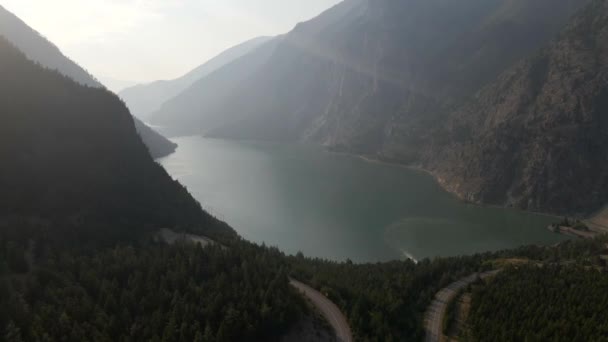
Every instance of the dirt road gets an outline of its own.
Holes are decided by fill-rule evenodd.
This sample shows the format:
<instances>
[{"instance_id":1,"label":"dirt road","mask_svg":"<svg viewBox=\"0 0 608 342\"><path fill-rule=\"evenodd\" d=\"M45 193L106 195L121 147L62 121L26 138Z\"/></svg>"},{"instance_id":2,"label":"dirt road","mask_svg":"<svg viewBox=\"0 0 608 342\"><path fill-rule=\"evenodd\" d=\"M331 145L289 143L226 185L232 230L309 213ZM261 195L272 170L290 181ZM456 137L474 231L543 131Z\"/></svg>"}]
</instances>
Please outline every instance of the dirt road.
<instances>
[{"instance_id":1,"label":"dirt road","mask_svg":"<svg viewBox=\"0 0 608 342\"><path fill-rule=\"evenodd\" d=\"M459 292L478 279L483 279L497 274L501 270L496 270L494 271L486 272L481 274L476 273L455 282L444 288L437 293L434 300L428 308L425 314L425 331L426 333L425 342L439 342L444 341L443 332L443 323L448 304L452 301Z\"/></svg>"},{"instance_id":2,"label":"dirt road","mask_svg":"<svg viewBox=\"0 0 608 342\"><path fill-rule=\"evenodd\" d=\"M322 314L334 329L336 334L337 340L340 342L352 342L353 340L351 331L346 318L337 306L321 293L307 285L292 279L290 279L290 284L297 289L312 302L312 303Z\"/></svg>"}]
</instances>

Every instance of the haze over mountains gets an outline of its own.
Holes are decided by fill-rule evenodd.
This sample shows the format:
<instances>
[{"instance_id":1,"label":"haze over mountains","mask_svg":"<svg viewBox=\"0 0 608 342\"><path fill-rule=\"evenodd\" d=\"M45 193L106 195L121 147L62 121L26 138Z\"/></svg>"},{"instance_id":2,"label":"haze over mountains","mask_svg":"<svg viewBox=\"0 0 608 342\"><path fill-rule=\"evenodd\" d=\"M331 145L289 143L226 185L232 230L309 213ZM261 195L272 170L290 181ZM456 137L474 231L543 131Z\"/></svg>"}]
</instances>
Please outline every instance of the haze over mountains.
<instances>
[{"instance_id":1,"label":"haze over mountains","mask_svg":"<svg viewBox=\"0 0 608 342\"><path fill-rule=\"evenodd\" d=\"M133 114L144 119L148 119L149 115L160 109L161 105L182 92L198 80L203 78L220 68L247 54L271 38L267 37L258 37L238 45L227 50L179 78L173 80L159 81L153 82L149 84L141 84L126 88L119 93L120 97L124 99Z\"/></svg>"},{"instance_id":2,"label":"haze over mountains","mask_svg":"<svg viewBox=\"0 0 608 342\"><path fill-rule=\"evenodd\" d=\"M573 16L590 2L577 0L470 0L455 2L435 0L388 1L346 0L310 21L300 24L285 36L279 36L202 78L161 106L160 110L149 117L150 122L163 126L163 133L171 135L199 134L230 139L254 139L321 144L331 149L365 155L427 169L434 173L445 187L470 201L510 206L537 211L568 213L590 212L605 204L607 198L598 194L598 187L603 184L603 172L598 171L583 185L575 180L586 177L588 169L598 170L590 160L604 154L606 149L590 147L601 145L602 134L598 133L596 142L579 145L575 137L583 135L586 129L575 120L576 106L565 107L556 101L546 103L544 108L523 104L521 97L535 97L535 87L520 89L519 100L513 95L501 102L485 100L490 89L505 88L505 74L524 59L535 55L558 38ZM494 146L504 146L506 138L490 137L479 121L493 111L501 111L505 122L495 130L505 136L519 135L517 139L530 140L542 128L561 120L566 141L535 144L536 151L524 163L521 158L527 148L514 146L490 159L481 156ZM554 163L536 156L554 156L558 149L568 149L585 160ZM565 64L551 68L551 74L567 76L570 61L564 60ZM557 175L566 171L572 175L561 180L561 191L552 191ZM465 162L457 153L461 149L478 153ZM544 112L544 126L530 118L522 120L516 118L525 115L536 117ZM484 106L470 111L479 91ZM553 84L553 93L566 92L566 85ZM461 122L476 122L455 133ZM590 30L584 33L600 38L602 32ZM585 47L598 54L600 46ZM575 204L573 198L586 197L585 201ZM499 108L511 107L507 114ZM461 147L463 139L468 141L467 147ZM589 105L596 109L597 101Z\"/></svg>"},{"instance_id":3,"label":"haze over mountains","mask_svg":"<svg viewBox=\"0 0 608 342\"><path fill-rule=\"evenodd\" d=\"M98 88L105 87L101 83L86 71L63 54L56 46L30 27L20 19L5 9L0 5L0 34L15 45L30 59L37 62L50 69L58 71L83 85ZM146 125L140 120L136 118L135 123L138 132L154 158L165 156L175 151L176 145L159 134Z\"/></svg>"},{"instance_id":4,"label":"haze over mountains","mask_svg":"<svg viewBox=\"0 0 608 342\"><path fill-rule=\"evenodd\" d=\"M58 48L37 32L31 28L20 19L1 6L0 7L0 34L17 46L29 58L51 69L57 70L81 84L93 87L104 87L101 83L95 79L86 71L62 54Z\"/></svg>"},{"instance_id":5,"label":"haze over mountains","mask_svg":"<svg viewBox=\"0 0 608 342\"><path fill-rule=\"evenodd\" d=\"M160 126L163 133L169 136L175 136L199 133L222 126L230 117L224 116L222 109L233 97L238 88L252 77L255 72L267 62L282 39L278 37L265 43L247 55L235 61L199 80L181 93L163 104L159 111L152 113L148 119L155 124ZM270 92L263 96L271 96Z\"/></svg>"}]
</instances>

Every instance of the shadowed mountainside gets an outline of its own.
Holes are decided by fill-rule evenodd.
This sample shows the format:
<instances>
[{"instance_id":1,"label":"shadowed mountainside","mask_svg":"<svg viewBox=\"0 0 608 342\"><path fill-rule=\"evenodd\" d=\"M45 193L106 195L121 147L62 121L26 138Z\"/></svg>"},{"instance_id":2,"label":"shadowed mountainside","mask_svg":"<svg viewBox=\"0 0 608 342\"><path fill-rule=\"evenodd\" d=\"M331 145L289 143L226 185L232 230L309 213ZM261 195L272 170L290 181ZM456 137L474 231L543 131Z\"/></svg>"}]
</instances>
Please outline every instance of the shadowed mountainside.
<instances>
[{"instance_id":1,"label":"shadowed mountainside","mask_svg":"<svg viewBox=\"0 0 608 342\"><path fill-rule=\"evenodd\" d=\"M104 86L85 70L67 57L52 43L17 17L2 7L0 5L0 35L2 35L21 50L30 59L39 63L45 67L57 71L83 85L100 88ZM138 132L154 158L165 156L175 151L176 145L165 138L140 121L136 119L136 126Z\"/></svg>"},{"instance_id":2,"label":"shadowed mountainside","mask_svg":"<svg viewBox=\"0 0 608 342\"><path fill-rule=\"evenodd\" d=\"M124 104L112 93L102 88L93 88L81 85L55 71L46 69L30 61L8 41L0 36L0 125L0 189L0 214L4 219L13 217L36 218L52 227L61 238L80 236L84 239L97 238L101 241L114 235L131 235L167 227L199 231L210 236L222 237L233 234L232 230L202 210L200 206L179 183L171 179L161 166L154 162L137 136L133 120ZM59 231L72 232L65 236Z\"/></svg>"}]
</instances>

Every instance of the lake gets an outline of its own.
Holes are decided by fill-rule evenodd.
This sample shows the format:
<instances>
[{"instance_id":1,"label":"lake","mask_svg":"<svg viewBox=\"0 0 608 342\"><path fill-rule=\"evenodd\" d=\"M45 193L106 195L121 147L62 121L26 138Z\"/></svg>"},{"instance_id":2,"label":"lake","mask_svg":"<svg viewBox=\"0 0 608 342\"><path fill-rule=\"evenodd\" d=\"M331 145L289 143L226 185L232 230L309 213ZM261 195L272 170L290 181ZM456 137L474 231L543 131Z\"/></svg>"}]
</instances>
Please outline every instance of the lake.
<instances>
[{"instance_id":1,"label":"lake","mask_svg":"<svg viewBox=\"0 0 608 342\"><path fill-rule=\"evenodd\" d=\"M196 137L183 137L172 139L180 145L176 153L157 161L176 179L186 186L204 208L236 229L240 235L251 241L278 247L291 255L301 250L306 256L340 260L350 259L357 262L372 262L411 257L417 259L438 256L451 256L516 247L527 244L553 244L566 238L550 232L546 228L555 218L508 209L476 206L464 203L445 191L427 174L397 166L365 161L358 157L328 152L319 147L219 140Z\"/></svg>"}]
</instances>

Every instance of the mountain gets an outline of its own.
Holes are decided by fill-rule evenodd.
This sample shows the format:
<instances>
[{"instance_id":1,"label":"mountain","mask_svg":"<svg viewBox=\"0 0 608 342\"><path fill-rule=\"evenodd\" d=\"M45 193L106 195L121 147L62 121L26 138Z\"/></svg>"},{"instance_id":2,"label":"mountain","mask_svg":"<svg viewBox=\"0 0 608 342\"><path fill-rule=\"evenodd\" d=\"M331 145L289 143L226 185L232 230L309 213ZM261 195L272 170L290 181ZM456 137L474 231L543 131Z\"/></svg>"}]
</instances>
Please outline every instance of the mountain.
<instances>
[{"instance_id":1,"label":"mountain","mask_svg":"<svg viewBox=\"0 0 608 342\"><path fill-rule=\"evenodd\" d=\"M98 78L100 82L106 86L106 88L107 88L117 94L121 91L129 87L131 87L137 84L137 82L133 81L118 79L111 77L103 76L99 76Z\"/></svg>"},{"instance_id":2,"label":"mountain","mask_svg":"<svg viewBox=\"0 0 608 342\"><path fill-rule=\"evenodd\" d=\"M136 116L146 119L149 114L158 110L163 103L177 95L186 89L198 80L229 63L248 53L271 38L269 37L258 37L233 47L227 50L179 78L172 80L162 81L158 81L147 84L136 85L123 90L119 94L122 99L126 102L132 113Z\"/></svg>"},{"instance_id":3,"label":"mountain","mask_svg":"<svg viewBox=\"0 0 608 342\"><path fill-rule=\"evenodd\" d=\"M107 89L84 86L53 70L49 70L31 61L8 41L1 37L0 42L0 148L0 214L2 222L13 217L36 221L62 239L79 237L101 241L112 236L128 236L167 227L197 230L209 235L220 237L233 234L229 228L202 210L200 206L179 183L171 179L164 169L153 161L136 133L132 117L122 101Z\"/></svg>"},{"instance_id":4,"label":"mountain","mask_svg":"<svg viewBox=\"0 0 608 342\"><path fill-rule=\"evenodd\" d=\"M346 0L312 20L298 25L288 34L278 40L266 60L259 62L224 94L222 81L206 79L207 84L198 88L194 84L188 91L191 95L177 97L165 105L151 120L165 125L166 132L197 133L223 138L310 142L324 145L331 149L372 156L379 159L434 169L446 188L474 201L515 205L526 208L551 211L557 199L535 198L536 204L503 200L509 192L498 180L506 174L497 168L492 169L494 180L478 184L495 195L468 195L468 188L459 189L465 181L465 173L449 172L451 164L440 162L441 146L449 145L445 132L439 129L481 90L523 59L534 54L547 45L562 31L574 14L590 2L575 0L468 0L462 1L424 0ZM236 68L244 64L243 59L254 58L252 53L210 75L239 73ZM570 202L562 207L576 210ZM214 82L218 84L219 91L214 91Z\"/></svg>"},{"instance_id":5,"label":"mountain","mask_svg":"<svg viewBox=\"0 0 608 342\"><path fill-rule=\"evenodd\" d=\"M37 62L50 69L57 70L61 73L71 78L80 84L98 88L104 87L101 83L78 65L63 54L56 46L30 27L16 16L0 6L0 35L2 35L20 49L30 59ZM156 158L165 156L175 151L176 145L153 130L140 121L136 119L136 125L143 141L147 146L151 154Z\"/></svg>"},{"instance_id":6,"label":"mountain","mask_svg":"<svg viewBox=\"0 0 608 342\"><path fill-rule=\"evenodd\" d=\"M101 87L103 86L86 71L68 58L54 45L36 31L31 28L19 18L1 6L0 7L0 34L17 46L29 58L51 69L57 70L81 84L93 87Z\"/></svg>"},{"instance_id":7,"label":"mountain","mask_svg":"<svg viewBox=\"0 0 608 342\"><path fill-rule=\"evenodd\" d=\"M154 130L144 123L139 119L137 117L133 116L135 127L137 132L146 146L151 156L155 159L167 156L173 153L177 149L178 145L172 142Z\"/></svg>"},{"instance_id":8,"label":"mountain","mask_svg":"<svg viewBox=\"0 0 608 342\"><path fill-rule=\"evenodd\" d=\"M170 124L171 128L201 132L220 137L284 140L316 142L335 148L360 153L383 153L400 160L411 160L418 148L412 148L440 118L436 117L456 105L494 79L507 68L548 42L566 23L568 19L585 1L569 0L469 0L456 2L441 0L374 1L364 0L346 0L312 20L299 25L282 39L269 58L220 102L201 92L195 106L187 99L170 101L152 121ZM193 127L190 117L202 116L198 125ZM220 124L206 121L207 117L223 119ZM538 17L540 11L549 13Z\"/></svg>"},{"instance_id":9,"label":"mountain","mask_svg":"<svg viewBox=\"0 0 608 342\"><path fill-rule=\"evenodd\" d=\"M560 213L589 213L608 203L608 1L597 0L580 12L549 46L505 72L494 82L483 89L471 102L456 112L446 123L446 129L439 134L442 138L430 152L427 165L449 189L470 201L513 206L530 210Z\"/></svg>"},{"instance_id":10,"label":"mountain","mask_svg":"<svg viewBox=\"0 0 608 342\"><path fill-rule=\"evenodd\" d=\"M200 133L207 129L215 128L222 125L226 118L221 115L221 108L228 101L233 98L235 92L239 87L245 81L269 60L282 38L278 37L263 44L246 55L234 61L202 78L178 95L163 104L160 110L150 115L149 120L160 127L163 133L169 136L183 135Z\"/></svg>"}]
</instances>

